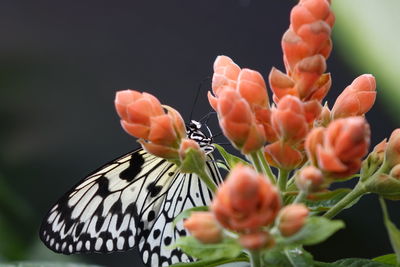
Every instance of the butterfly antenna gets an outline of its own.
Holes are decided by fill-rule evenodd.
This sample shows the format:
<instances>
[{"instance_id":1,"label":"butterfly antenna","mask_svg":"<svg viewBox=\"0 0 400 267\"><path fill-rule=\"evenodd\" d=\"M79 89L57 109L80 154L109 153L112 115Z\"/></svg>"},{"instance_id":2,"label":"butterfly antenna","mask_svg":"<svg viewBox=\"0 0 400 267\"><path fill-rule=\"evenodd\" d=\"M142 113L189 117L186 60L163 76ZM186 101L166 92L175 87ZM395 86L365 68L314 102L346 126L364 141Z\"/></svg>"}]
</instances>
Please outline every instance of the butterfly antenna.
<instances>
[{"instance_id":1,"label":"butterfly antenna","mask_svg":"<svg viewBox=\"0 0 400 267\"><path fill-rule=\"evenodd\" d=\"M192 108L190 113L189 122L192 120L192 116L193 114L194 108L198 100L202 86L203 86L204 82L211 79L211 77L207 77L203 79L200 83L197 89L196 95L194 101Z\"/></svg>"}]
</instances>

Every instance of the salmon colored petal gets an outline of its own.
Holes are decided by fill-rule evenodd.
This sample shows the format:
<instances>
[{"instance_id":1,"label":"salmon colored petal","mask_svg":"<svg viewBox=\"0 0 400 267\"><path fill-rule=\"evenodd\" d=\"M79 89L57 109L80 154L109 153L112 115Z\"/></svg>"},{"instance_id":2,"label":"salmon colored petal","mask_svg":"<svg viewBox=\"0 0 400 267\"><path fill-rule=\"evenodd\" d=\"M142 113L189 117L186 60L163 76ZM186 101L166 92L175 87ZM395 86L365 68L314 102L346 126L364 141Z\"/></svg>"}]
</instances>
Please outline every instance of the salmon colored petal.
<instances>
[{"instance_id":1,"label":"salmon colored petal","mask_svg":"<svg viewBox=\"0 0 400 267\"><path fill-rule=\"evenodd\" d=\"M329 151L323 150L319 145L317 148L317 153L318 165L324 170L330 172L343 172L347 170L347 168L334 154L327 152Z\"/></svg>"},{"instance_id":2,"label":"salmon colored petal","mask_svg":"<svg viewBox=\"0 0 400 267\"><path fill-rule=\"evenodd\" d=\"M167 115L162 115L160 116L152 117L151 119L150 128L150 132L148 138L148 140L156 144L163 145L174 145L177 141L177 136L173 126L171 118Z\"/></svg>"},{"instance_id":3,"label":"salmon colored petal","mask_svg":"<svg viewBox=\"0 0 400 267\"><path fill-rule=\"evenodd\" d=\"M149 134L150 128L141 124L132 123L126 122L128 121L121 120L121 125L126 132L135 137L140 138L147 139Z\"/></svg>"},{"instance_id":4,"label":"salmon colored petal","mask_svg":"<svg viewBox=\"0 0 400 267\"><path fill-rule=\"evenodd\" d=\"M161 145L156 144L152 143L145 142L144 140L140 139L138 140L144 149L148 152L156 156L161 157L167 159L175 159L179 158L179 155L178 150L167 146Z\"/></svg>"}]
</instances>

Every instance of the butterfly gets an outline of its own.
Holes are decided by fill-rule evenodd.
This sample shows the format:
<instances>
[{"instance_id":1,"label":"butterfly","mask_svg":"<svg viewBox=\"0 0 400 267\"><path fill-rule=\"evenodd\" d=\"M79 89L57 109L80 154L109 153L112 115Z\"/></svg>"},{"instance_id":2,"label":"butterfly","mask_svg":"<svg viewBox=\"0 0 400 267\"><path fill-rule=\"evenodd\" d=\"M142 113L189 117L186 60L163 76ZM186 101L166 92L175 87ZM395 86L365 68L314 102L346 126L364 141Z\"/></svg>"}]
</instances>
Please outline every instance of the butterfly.
<instances>
[{"instance_id":1,"label":"butterfly","mask_svg":"<svg viewBox=\"0 0 400 267\"><path fill-rule=\"evenodd\" d=\"M196 174L188 173L181 173L178 166L162 158L157 157L140 148L102 166L78 183L53 206L43 220L40 230L40 238L48 248L58 253L66 254L96 252L105 253L116 251L125 251L137 246L145 264L149 266L167 266L175 263L193 261L193 259L177 248L173 249L167 247L180 237L187 235L182 222L173 225L174 218L184 210L192 207L209 205L212 199L212 193ZM188 137L197 142L207 155L206 170L217 186L223 181L211 152L215 149L212 143L212 137L208 137L201 131L202 123L192 120L187 131Z\"/></svg>"}]
</instances>

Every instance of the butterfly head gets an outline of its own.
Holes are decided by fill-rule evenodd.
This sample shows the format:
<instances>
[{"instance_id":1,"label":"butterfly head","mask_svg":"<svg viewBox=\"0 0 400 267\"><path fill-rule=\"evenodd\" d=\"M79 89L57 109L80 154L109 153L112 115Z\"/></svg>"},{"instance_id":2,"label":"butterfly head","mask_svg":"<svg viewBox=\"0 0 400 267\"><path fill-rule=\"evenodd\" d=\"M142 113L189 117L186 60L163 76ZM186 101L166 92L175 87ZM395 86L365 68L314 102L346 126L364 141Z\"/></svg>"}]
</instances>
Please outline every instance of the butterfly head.
<instances>
[{"instance_id":1,"label":"butterfly head","mask_svg":"<svg viewBox=\"0 0 400 267\"><path fill-rule=\"evenodd\" d=\"M207 129L209 133L209 137L201 131L202 126L203 126L200 122L193 120L191 120L188 126L187 133L188 137L193 140L197 142L202 150L207 154L213 152L215 148L213 144L213 140L211 132L209 128L205 125L204 125Z\"/></svg>"}]
</instances>

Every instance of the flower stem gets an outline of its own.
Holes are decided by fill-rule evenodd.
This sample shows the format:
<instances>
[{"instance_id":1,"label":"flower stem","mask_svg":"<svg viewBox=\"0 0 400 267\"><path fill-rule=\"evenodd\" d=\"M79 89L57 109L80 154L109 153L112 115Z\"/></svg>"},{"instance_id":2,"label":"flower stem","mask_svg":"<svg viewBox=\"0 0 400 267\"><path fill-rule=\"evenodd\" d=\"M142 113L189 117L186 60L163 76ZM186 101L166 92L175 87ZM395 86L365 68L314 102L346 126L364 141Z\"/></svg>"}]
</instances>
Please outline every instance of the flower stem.
<instances>
[{"instance_id":1,"label":"flower stem","mask_svg":"<svg viewBox=\"0 0 400 267\"><path fill-rule=\"evenodd\" d=\"M251 267L261 267L262 265L261 259L261 255L260 251L254 250L250 251L249 251Z\"/></svg>"},{"instance_id":2,"label":"flower stem","mask_svg":"<svg viewBox=\"0 0 400 267\"><path fill-rule=\"evenodd\" d=\"M264 172L265 175L268 176L268 177L273 184L276 184L276 178L271 169L269 164L267 162L263 153L261 149L257 151L257 155L262 165Z\"/></svg>"},{"instance_id":3,"label":"flower stem","mask_svg":"<svg viewBox=\"0 0 400 267\"><path fill-rule=\"evenodd\" d=\"M281 193L285 192L286 190L288 176L289 172L288 171L283 169L279 169L278 186L279 189Z\"/></svg>"},{"instance_id":4,"label":"flower stem","mask_svg":"<svg viewBox=\"0 0 400 267\"><path fill-rule=\"evenodd\" d=\"M217 187L210 177L204 170L205 169L200 169L196 171L196 173L200 178L207 186L213 193L215 193L217 189Z\"/></svg>"},{"instance_id":5,"label":"flower stem","mask_svg":"<svg viewBox=\"0 0 400 267\"><path fill-rule=\"evenodd\" d=\"M344 209L355 200L363 195L368 192L362 182L359 182L352 191L348 193L345 197L338 202L323 215L323 217L331 219Z\"/></svg>"},{"instance_id":6,"label":"flower stem","mask_svg":"<svg viewBox=\"0 0 400 267\"><path fill-rule=\"evenodd\" d=\"M294 198L293 204L301 203L307 195L307 191L303 190L300 190L298 194L295 199Z\"/></svg>"},{"instance_id":7,"label":"flower stem","mask_svg":"<svg viewBox=\"0 0 400 267\"><path fill-rule=\"evenodd\" d=\"M250 159L252 163L256 169L259 173L264 173L264 170L261 164L256 152L252 152L250 155Z\"/></svg>"}]
</instances>

